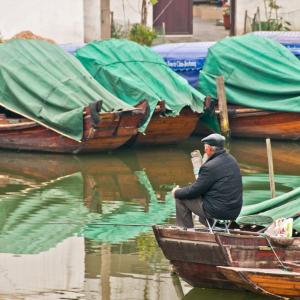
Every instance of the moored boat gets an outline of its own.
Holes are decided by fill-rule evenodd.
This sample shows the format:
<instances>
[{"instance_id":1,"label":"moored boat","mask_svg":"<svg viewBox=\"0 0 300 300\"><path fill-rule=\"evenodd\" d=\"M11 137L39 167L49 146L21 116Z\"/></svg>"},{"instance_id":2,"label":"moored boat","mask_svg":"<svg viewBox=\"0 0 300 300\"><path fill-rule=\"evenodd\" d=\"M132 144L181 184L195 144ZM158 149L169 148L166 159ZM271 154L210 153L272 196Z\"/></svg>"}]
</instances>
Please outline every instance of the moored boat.
<instances>
[{"instance_id":1,"label":"moored boat","mask_svg":"<svg viewBox=\"0 0 300 300\"><path fill-rule=\"evenodd\" d=\"M256 267L273 268L281 268L280 260L283 260L285 264L297 271L300 258L300 238L293 238L293 245L286 246L273 243L271 248L268 240L263 236L259 234L237 230L232 230L230 234L219 232L210 233L207 229L191 229L185 230L175 226L154 226L153 229L156 239L165 256L175 268L177 274L194 287L207 287L233 289L239 288L234 283L227 279L217 267L222 266L258 268Z\"/></svg>"},{"instance_id":2,"label":"moored boat","mask_svg":"<svg viewBox=\"0 0 300 300\"><path fill-rule=\"evenodd\" d=\"M187 82L170 69L162 59L154 52L149 48L130 41L111 39L113 40L95 41L77 50L75 55L92 76L102 85L113 94L128 104L133 105L143 99L148 102L150 109L150 113L147 120L144 125L139 128L140 134L130 142L141 145L177 143L189 137L195 128L199 117L203 112L204 96L200 92L189 86Z\"/></svg>"},{"instance_id":3,"label":"moored boat","mask_svg":"<svg viewBox=\"0 0 300 300\"><path fill-rule=\"evenodd\" d=\"M238 286L245 289L259 294L271 296L280 299L295 298L299 299L300 295L300 273L294 272L290 272L285 270L277 269L244 268L228 267L218 267L218 270L228 279L233 282Z\"/></svg>"},{"instance_id":4,"label":"moored boat","mask_svg":"<svg viewBox=\"0 0 300 300\"><path fill-rule=\"evenodd\" d=\"M55 131L34 121L24 118L20 116L8 117L4 114L0 114L0 148L5 149L49 152L66 153L73 153L75 154L87 152L95 152L109 150L113 150L123 145L131 138L137 134L139 125L144 119L147 107L146 102L142 102L135 108L124 111L108 112L98 112L99 122L93 122L91 113L89 108L85 109L83 123L83 137L81 141L77 141Z\"/></svg>"},{"instance_id":5,"label":"moored boat","mask_svg":"<svg viewBox=\"0 0 300 300\"><path fill-rule=\"evenodd\" d=\"M291 54L289 50L273 40L252 35L246 35L238 37L228 38L217 43L209 49L207 58L199 80L199 88L202 93L217 99L218 96L216 78L222 76L225 84L226 97L228 102L229 120L232 136L283 139L298 140L300 135L300 111L299 107L300 95L299 85L300 79L298 70L300 66L299 60ZM235 59L238 54L239 60Z\"/></svg>"},{"instance_id":6,"label":"moored boat","mask_svg":"<svg viewBox=\"0 0 300 300\"><path fill-rule=\"evenodd\" d=\"M300 140L300 112L271 111L246 107L232 105L228 105L229 118L230 132L232 137L261 138L269 138L277 140ZM195 133L201 135L206 135L210 130L202 123L200 121L195 130ZM218 115L218 110L216 110L216 111Z\"/></svg>"},{"instance_id":7,"label":"moored boat","mask_svg":"<svg viewBox=\"0 0 300 300\"><path fill-rule=\"evenodd\" d=\"M91 152L116 149L127 142L133 136L137 134L139 128L145 121L149 112L148 105L143 99L133 105L128 105L110 93L92 78L75 58L69 55L56 45L41 40L23 39L15 39L0 45L0 148L7 149L69 153Z\"/></svg>"},{"instance_id":8,"label":"moored boat","mask_svg":"<svg viewBox=\"0 0 300 300\"><path fill-rule=\"evenodd\" d=\"M161 115L161 110L159 109L155 111L147 127L145 134L140 133L134 137L132 139L131 143L138 145L143 145L168 144L177 143L181 141L186 140L192 133L195 129L199 119L199 114L193 111L188 107L186 107L181 110L179 115L173 117Z\"/></svg>"},{"instance_id":9,"label":"moored boat","mask_svg":"<svg viewBox=\"0 0 300 300\"><path fill-rule=\"evenodd\" d=\"M230 125L231 135L234 137L263 138L270 138L278 140L300 140L300 113L296 112L267 111L263 110L247 108L243 108L235 109L232 107L233 111L236 111L230 117Z\"/></svg>"}]
</instances>

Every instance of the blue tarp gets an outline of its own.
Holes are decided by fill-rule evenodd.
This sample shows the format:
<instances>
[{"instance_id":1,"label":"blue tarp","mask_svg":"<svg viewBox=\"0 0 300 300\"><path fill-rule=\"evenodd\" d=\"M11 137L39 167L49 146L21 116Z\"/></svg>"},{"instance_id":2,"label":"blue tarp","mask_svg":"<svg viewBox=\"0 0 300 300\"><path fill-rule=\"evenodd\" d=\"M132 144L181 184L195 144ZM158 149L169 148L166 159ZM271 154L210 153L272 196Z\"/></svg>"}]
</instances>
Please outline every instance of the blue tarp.
<instances>
[{"instance_id":1,"label":"blue tarp","mask_svg":"<svg viewBox=\"0 0 300 300\"><path fill-rule=\"evenodd\" d=\"M298 31L256 31L248 34L252 34L264 37L270 38L274 40L275 40L283 45L287 46L289 48L299 48L300 46L300 32Z\"/></svg>"},{"instance_id":2,"label":"blue tarp","mask_svg":"<svg viewBox=\"0 0 300 300\"><path fill-rule=\"evenodd\" d=\"M194 87L198 87L199 75L200 70L203 68L208 51L209 47L216 43L214 42L198 42L194 43L185 43L165 44L152 47L152 49L162 57L170 68L188 81L190 85Z\"/></svg>"},{"instance_id":3,"label":"blue tarp","mask_svg":"<svg viewBox=\"0 0 300 300\"><path fill-rule=\"evenodd\" d=\"M191 43L182 43L164 44L152 47L152 49L162 57L170 68L177 73L187 80L192 87L198 88L199 77L199 73L202 69L205 62L208 51L211 46L215 44L215 42L193 42ZM288 35L283 33L279 34L280 33L264 32L255 33L252 34L255 34L268 37L277 40L280 42L286 47L300 60L300 33L296 34L296 33Z\"/></svg>"},{"instance_id":4,"label":"blue tarp","mask_svg":"<svg viewBox=\"0 0 300 300\"><path fill-rule=\"evenodd\" d=\"M66 52L72 55L74 55L76 51L77 50L85 46L87 44L83 43L67 43L65 44L60 44L59 46Z\"/></svg>"}]
</instances>

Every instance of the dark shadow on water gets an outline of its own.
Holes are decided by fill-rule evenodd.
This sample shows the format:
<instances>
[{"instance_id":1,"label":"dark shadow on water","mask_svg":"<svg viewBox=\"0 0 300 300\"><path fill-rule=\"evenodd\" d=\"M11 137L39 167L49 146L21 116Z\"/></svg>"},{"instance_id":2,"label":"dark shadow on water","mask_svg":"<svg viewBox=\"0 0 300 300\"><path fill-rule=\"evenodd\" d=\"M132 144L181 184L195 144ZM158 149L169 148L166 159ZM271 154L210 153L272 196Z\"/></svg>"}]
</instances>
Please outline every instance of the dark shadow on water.
<instances>
[{"instance_id":1,"label":"dark shadow on water","mask_svg":"<svg viewBox=\"0 0 300 300\"><path fill-rule=\"evenodd\" d=\"M242 291L221 290L213 289L209 289L193 288L190 292L183 297L182 300L236 300L270 300L274 298L255 294L250 292Z\"/></svg>"}]
</instances>

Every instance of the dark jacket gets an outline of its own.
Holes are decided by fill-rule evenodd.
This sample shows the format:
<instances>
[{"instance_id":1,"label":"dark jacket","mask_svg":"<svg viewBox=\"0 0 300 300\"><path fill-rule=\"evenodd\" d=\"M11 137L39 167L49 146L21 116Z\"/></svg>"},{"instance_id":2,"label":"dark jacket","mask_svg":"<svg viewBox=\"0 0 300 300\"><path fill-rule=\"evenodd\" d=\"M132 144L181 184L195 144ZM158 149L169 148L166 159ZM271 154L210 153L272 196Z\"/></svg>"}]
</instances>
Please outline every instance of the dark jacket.
<instances>
[{"instance_id":1,"label":"dark jacket","mask_svg":"<svg viewBox=\"0 0 300 300\"><path fill-rule=\"evenodd\" d=\"M205 212L212 217L222 219L233 219L237 218L241 210L242 204L242 181L239 167L237 162L233 156L232 156L224 150L219 150L204 163L200 169L198 179L191 185L176 190L175 194L175 198L182 199L193 199L201 196L203 200L203 207Z\"/></svg>"}]
</instances>

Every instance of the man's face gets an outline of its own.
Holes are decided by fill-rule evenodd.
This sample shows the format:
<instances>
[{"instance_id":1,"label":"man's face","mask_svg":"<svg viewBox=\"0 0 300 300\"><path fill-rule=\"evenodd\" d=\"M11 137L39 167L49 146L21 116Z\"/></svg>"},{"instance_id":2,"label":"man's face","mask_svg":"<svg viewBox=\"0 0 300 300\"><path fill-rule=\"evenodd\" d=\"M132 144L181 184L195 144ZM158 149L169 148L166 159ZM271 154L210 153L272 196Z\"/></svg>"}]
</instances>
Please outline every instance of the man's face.
<instances>
[{"instance_id":1,"label":"man's face","mask_svg":"<svg viewBox=\"0 0 300 300\"><path fill-rule=\"evenodd\" d=\"M209 144L204 144L204 150L205 152L208 156L209 158L212 154L213 155L214 152L212 146L208 145Z\"/></svg>"}]
</instances>

